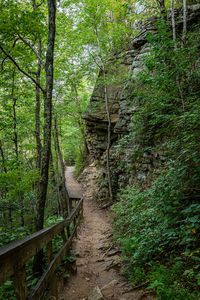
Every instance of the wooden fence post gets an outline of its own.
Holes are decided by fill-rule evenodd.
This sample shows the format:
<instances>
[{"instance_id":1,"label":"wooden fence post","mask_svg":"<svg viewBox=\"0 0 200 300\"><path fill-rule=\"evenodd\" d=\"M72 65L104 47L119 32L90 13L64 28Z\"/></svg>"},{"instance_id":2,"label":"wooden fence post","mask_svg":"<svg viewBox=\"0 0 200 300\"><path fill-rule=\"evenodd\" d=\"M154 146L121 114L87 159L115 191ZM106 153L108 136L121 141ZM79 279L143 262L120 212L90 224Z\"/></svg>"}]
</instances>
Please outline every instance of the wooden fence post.
<instances>
[{"instance_id":1,"label":"wooden fence post","mask_svg":"<svg viewBox=\"0 0 200 300\"><path fill-rule=\"evenodd\" d=\"M48 265L49 265L53 258L53 252L52 245L52 241L48 242L50 243L47 243L46 249L47 257Z\"/></svg>"},{"instance_id":2,"label":"wooden fence post","mask_svg":"<svg viewBox=\"0 0 200 300\"><path fill-rule=\"evenodd\" d=\"M73 221L74 227L75 229L77 222L77 218L75 217ZM77 229L75 232L75 237L77 237Z\"/></svg>"},{"instance_id":3,"label":"wooden fence post","mask_svg":"<svg viewBox=\"0 0 200 300\"><path fill-rule=\"evenodd\" d=\"M26 279L26 275L25 264L22 268L14 274L14 286L17 300L26 300L27 298L27 290Z\"/></svg>"},{"instance_id":4,"label":"wooden fence post","mask_svg":"<svg viewBox=\"0 0 200 300\"><path fill-rule=\"evenodd\" d=\"M71 225L67 226L67 238L71 237L70 236L70 226Z\"/></svg>"},{"instance_id":5,"label":"wooden fence post","mask_svg":"<svg viewBox=\"0 0 200 300\"><path fill-rule=\"evenodd\" d=\"M50 282L50 290L51 296L55 297L55 299L58 299L58 286L57 277L56 273L54 273Z\"/></svg>"},{"instance_id":6,"label":"wooden fence post","mask_svg":"<svg viewBox=\"0 0 200 300\"><path fill-rule=\"evenodd\" d=\"M56 273L54 273L50 281L50 295L54 297L55 297L56 300L58 295L57 282L57 278ZM50 264L53 258L53 252L52 245L52 241L51 241L47 244L46 249L48 262L48 266Z\"/></svg>"}]
</instances>

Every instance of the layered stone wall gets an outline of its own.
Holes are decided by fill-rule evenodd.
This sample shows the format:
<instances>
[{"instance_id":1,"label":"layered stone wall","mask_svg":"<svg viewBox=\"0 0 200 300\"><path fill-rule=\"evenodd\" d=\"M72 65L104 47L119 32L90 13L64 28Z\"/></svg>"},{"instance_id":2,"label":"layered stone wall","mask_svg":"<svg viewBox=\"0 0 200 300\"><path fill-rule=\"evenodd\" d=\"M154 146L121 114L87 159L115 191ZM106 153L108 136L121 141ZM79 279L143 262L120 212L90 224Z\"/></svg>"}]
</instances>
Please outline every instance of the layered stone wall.
<instances>
[{"instance_id":1,"label":"layered stone wall","mask_svg":"<svg viewBox=\"0 0 200 300\"><path fill-rule=\"evenodd\" d=\"M144 24L140 26L140 33L132 40L128 50L112 56L106 66L106 73L110 81L107 86L108 94L109 108L111 120L111 137L110 160L114 197L120 188L128 184L140 183L147 186L151 184L153 177L157 175L162 164L165 159L162 148L156 152L144 151L141 155L138 152L138 145L133 143L125 148L121 147L119 152L118 142L122 139L126 137L130 130L131 119L136 109L130 102L134 88L134 77L144 68L143 61L144 56L150 52L150 47L147 42L147 34L150 32L156 34L155 22L158 21L154 16ZM102 83L102 74L100 73L89 105L87 114L85 116L86 132L88 147L95 164L98 166L99 173L98 184L98 189L96 192L96 198L102 200L108 200L108 188L106 176L106 160L107 132L108 123L105 102L104 86ZM188 28L194 24L198 23L200 19L200 5L194 5L188 8L187 21ZM177 30L182 30L183 21L182 20L182 11L180 9L176 11L176 22Z\"/></svg>"}]
</instances>

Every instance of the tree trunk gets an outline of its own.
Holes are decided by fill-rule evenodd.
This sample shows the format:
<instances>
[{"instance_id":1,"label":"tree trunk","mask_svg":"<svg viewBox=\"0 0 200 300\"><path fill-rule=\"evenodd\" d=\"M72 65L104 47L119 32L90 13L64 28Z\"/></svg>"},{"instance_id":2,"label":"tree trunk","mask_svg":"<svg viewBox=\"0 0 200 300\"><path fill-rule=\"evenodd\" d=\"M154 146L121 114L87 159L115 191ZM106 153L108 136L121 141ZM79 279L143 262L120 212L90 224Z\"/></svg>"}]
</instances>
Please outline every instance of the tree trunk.
<instances>
[{"instance_id":1,"label":"tree trunk","mask_svg":"<svg viewBox=\"0 0 200 300\"><path fill-rule=\"evenodd\" d=\"M38 59L37 71L36 80L38 84L35 88L36 90L36 100L35 119L35 134L37 151L36 166L36 167L39 171L41 167L41 157L42 149L40 133L40 91L39 84L40 86L41 67L41 61L42 60ZM38 39L38 53L39 57L41 57L42 51L41 39ZM37 6L35 0L32 0L32 3L34 11L36 12L37 8Z\"/></svg>"},{"instance_id":2,"label":"tree trunk","mask_svg":"<svg viewBox=\"0 0 200 300\"><path fill-rule=\"evenodd\" d=\"M0 152L2 160L2 164L4 172L7 173L7 169L5 163L5 157L2 144L2 142L0 139Z\"/></svg>"},{"instance_id":3,"label":"tree trunk","mask_svg":"<svg viewBox=\"0 0 200 300\"><path fill-rule=\"evenodd\" d=\"M166 19L166 12L165 1L163 0L156 0L159 6L160 10L161 17L162 19Z\"/></svg>"},{"instance_id":4,"label":"tree trunk","mask_svg":"<svg viewBox=\"0 0 200 300\"><path fill-rule=\"evenodd\" d=\"M176 42L176 31L175 22L174 7L174 0L171 0L171 16L172 26L173 36L173 40L175 43L175 48L176 50L176 44L175 40Z\"/></svg>"},{"instance_id":5,"label":"tree trunk","mask_svg":"<svg viewBox=\"0 0 200 300\"><path fill-rule=\"evenodd\" d=\"M78 122L79 127L83 138L85 151L86 155L89 155L89 149L87 144L86 137L83 126L83 124L80 120L82 120L82 115L80 111L79 110L79 115L80 119ZM76 100L77 106L79 109L79 102L78 91L76 86L75 84L74 88Z\"/></svg>"},{"instance_id":6,"label":"tree trunk","mask_svg":"<svg viewBox=\"0 0 200 300\"><path fill-rule=\"evenodd\" d=\"M185 0L183 0L183 34L184 38L187 30L187 1Z\"/></svg>"},{"instance_id":7,"label":"tree trunk","mask_svg":"<svg viewBox=\"0 0 200 300\"><path fill-rule=\"evenodd\" d=\"M113 23L114 23L114 16L113 11L110 11L110 22Z\"/></svg>"},{"instance_id":8,"label":"tree trunk","mask_svg":"<svg viewBox=\"0 0 200 300\"><path fill-rule=\"evenodd\" d=\"M54 131L55 143L55 147L57 151L60 164L61 170L61 175L62 193L62 197L63 197L62 201L64 209L67 211L67 214L65 212L65 216L68 215L70 213L71 209L71 205L67 191L65 185L65 167L64 162L61 151L59 142L58 133L57 117L55 111L54 112Z\"/></svg>"},{"instance_id":9,"label":"tree trunk","mask_svg":"<svg viewBox=\"0 0 200 300\"><path fill-rule=\"evenodd\" d=\"M54 165L52 152L52 150L50 154L49 167L49 182L54 186L56 182L55 178L55 174Z\"/></svg>"},{"instance_id":10,"label":"tree trunk","mask_svg":"<svg viewBox=\"0 0 200 300\"><path fill-rule=\"evenodd\" d=\"M0 153L2 161L2 165L1 165L4 172L5 173L9 172L7 170L5 157L3 148L1 139L0 141ZM9 204L8 209L8 216L11 224L12 226L12 204ZM3 197L1 198L5 197L6 199L8 191L7 186L6 187L4 192L0 190L0 198ZM1 168L0 166L0 170L1 172Z\"/></svg>"},{"instance_id":11,"label":"tree trunk","mask_svg":"<svg viewBox=\"0 0 200 300\"><path fill-rule=\"evenodd\" d=\"M42 156L41 163L41 178L39 184L38 193L37 212L35 223L35 230L38 231L43 229L44 221L44 215L46 199L48 182L49 168L49 163L51 151L51 136L52 114L52 102L53 80L53 70L54 52L54 48L56 25L56 0L48 0L48 19L49 23L48 36L48 41L46 57L46 63L45 67L46 75L46 88L43 94L44 94L44 143ZM42 273L43 257L43 251L40 251L35 257L33 267L33 272Z\"/></svg>"},{"instance_id":12,"label":"tree trunk","mask_svg":"<svg viewBox=\"0 0 200 300\"><path fill-rule=\"evenodd\" d=\"M166 18L166 9L164 0L160 0L160 11L162 18Z\"/></svg>"},{"instance_id":13,"label":"tree trunk","mask_svg":"<svg viewBox=\"0 0 200 300\"><path fill-rule=\"evenodd\" d=\"M13 139L15 148L15 152L17 164L17 166L19 162L18 159L19 161L18 144L18 140L17 127L17 123L16 108L16 104L17 100L14 96L15 82L15 68L13 69L12 80L12 96L11 94L13 101L13 136L14 134Z\"/></svg>"},{"instance_id":14,"label":"tree trunk","mask_svg":"<svg viewBox=\"0 0 200 300\"><path fill-rule=\"evenodd\" d=\"M13 71L12 86L12 90L13 108L13 129L14 135L13 139L15 147L15 152L17 165L18 169L20 167L19 156L18 142L17 125L17 121L16 106L17 100L15 96L14 97L15 81L15 67ZM19 191L18 193L20 202L21 209L20 210L21 225L23 228L24 224L24 195L23 191ZM8 213L11 214L11 213L12 212Z\"/></svg>"},{"instance_id":15,"label":"tree trunk","mask_svg":"<svg viewBox=\"0 0 200 300\"><path fill-rule=\"evenodd\" d=\"M58 133L60 134L58 134L60 137L60 147L63 158L64 156L64 150L63 139L62 130L61 119L61 115L60 118L60 128L58 128Z\"/></svg>"},{"instance_id":16,"label":"tree trunk","mask_svg":"<svg viewBox=\"0 0 200 300\"><path fill-rule=\"evenodd\" d=\"M36 167L39 171L41 167L41 157L42 149L40 133L40 101L41 103L40 96L40 90L38 86L36 86L36 101L35 120L35 134L37 151L36 166ZM37 78L36 77L38 84L40 84L41 65L41 63L39 59L38 59ZM41 56L42 51L41 48L41 41L39 38L38 43L38 51L40 58Z\"/></svg>"},{"instance_id":17,"label":"tree trunk","mask_svg":"<svg viewBox=\"0 0 200 300\"><path fill-rule=\"evenodd\" d=\"M55 149L55 163L56 179L56 185L57 195L58 211L58 215L62 216L64 219L64 210L62 204L60 192L59 187L59 179L58 162L58 156L56 144L55 137L55 133L53 132L54 145Z\"/></svg>"},{"instance_id":18,"label":"tree trunk","mask_svg":"<svg viewBox=\"0 0 200 300\"><path fill-rule=\"evenodd\" d=\"M109 193L110 201L114 200L113 199L112 186L111 180L110 163L110 155L111 137L111 123L109 106L108 95L107 84L106 80L105 69L103 60L102 55L100 43L97 27L95 29L99 51L100 58L101 62L101 67L103 74L104 92L106 109L108 125L107 130L107 140L106 157L106 161L107 177L108 181Z\"/></svg>"},{"instance_id":19,"label":"tree trunk","mask_svg":"<svg viewBox=\"0 0 200 300\"><path fill-rule=\"evenodd\" d=\"M109 195L110 199L109 199L112 203L113 199L112 185L111 181L110 166L110 155L111 137L111 122L109 106L108 95L108 91L106 81L106 79L104 67L103 68L104 86L104 92L106 108L107 118L108 123L107 132L107 140L106 157L107 173L108 183L109 191Z\"/></svg>"},{"instance_id":20,"label":"tree trunk","mask_svg":"<svg viewBox=\"0 0 200 300\"><path fill-rule=\"evenodd\" d=\"M41 167L41 175L39 195L38 202L37 210L36 223L35 229L37 231L43 228L44 220L44 213L48 183L49 163L51 148L51 136L52 114L52 102L53 80L53 64L54 52L55 32L56 26L55 22L56 18L56 0L48 0L49 26L48 39L48 43L46 57L46 67L45 65L46 73L46 89L44 93L44 143L42 156Z\"/></svg>"},{"instance_id":21,"label":"tree trunk","mask_svg":"<svg viewBox=\"0 0 200 300\"><path fill-rule=\"evenodd\" d=\"M35 118L35 129L36 149L36 170L37 168L38 172L41 172L41 166L42 146L41 142L40 125L40 111L41 99L40 90L38 86L37 85L35 86L36 98ZM40 84L41 68L41 63L39 59L38 60L37 72L36 79L37 83ZM39 199L40 195L40 182L39 180L36 184L36 199ZM40 58L41 56L42 51L41 48L41 41L39 38L38 43L38 51ZM34 10L36 10L36 8L34 5Z\"/></svg>"},{"instance_id":22,"label":"tree trunk","mask_svg":"<svg viewBox=\"0 0 200 300\"><path fill-rule=\"evenodd\" d=\"M35 129L36 149L36 154L37 152L36 159L36 168L41 174L41 161L42 149L40 131L40 108L41 102L40 93L40 89L38 85L35 86L36 98L35 119ZM38 274L42 273L43 257L43 250L42 250L34 257L33 268L33 273L37 275ZM38 59L37 70L36 78L36 82L40 85L41 67L41 63L40 59ZM40 197L40 182L39 180L36 184L36 199L38 200ZM39 57L41 57L42 49L41 45L41 41L42 40L38 39L38 51ZM37 8L36 2L37 1L33 0L32 1L33 10L36 12ZM37 225L38 219L37 221L38 215L35 216L35 230L37 227L36 223ZM37 214L37 210L36 213Z\"/></svg>"}]
</instances>

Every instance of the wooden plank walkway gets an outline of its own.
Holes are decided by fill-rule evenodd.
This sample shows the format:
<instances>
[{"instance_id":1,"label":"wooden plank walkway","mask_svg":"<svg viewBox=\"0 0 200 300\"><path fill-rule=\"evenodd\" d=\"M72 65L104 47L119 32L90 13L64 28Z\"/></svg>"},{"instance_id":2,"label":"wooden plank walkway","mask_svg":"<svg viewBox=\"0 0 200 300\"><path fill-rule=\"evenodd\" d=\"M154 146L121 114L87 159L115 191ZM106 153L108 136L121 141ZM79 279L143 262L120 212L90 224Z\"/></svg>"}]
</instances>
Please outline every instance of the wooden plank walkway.
<instances>
[{"instance_id":1,"label":"wooden plank walkway","mask_svg":"<svg viewBox=\"0 0 200 300\"><path fill-rule=\"evenodd\" d=\"M66 182L66 187L70 198L77 199L77 198L81 198L83 197L83 193L81 184L78 183L74 178L74 173L75 167L73 166L69 166L67 167L66 168L65 174Z\"/></svg>"}]
</instances>

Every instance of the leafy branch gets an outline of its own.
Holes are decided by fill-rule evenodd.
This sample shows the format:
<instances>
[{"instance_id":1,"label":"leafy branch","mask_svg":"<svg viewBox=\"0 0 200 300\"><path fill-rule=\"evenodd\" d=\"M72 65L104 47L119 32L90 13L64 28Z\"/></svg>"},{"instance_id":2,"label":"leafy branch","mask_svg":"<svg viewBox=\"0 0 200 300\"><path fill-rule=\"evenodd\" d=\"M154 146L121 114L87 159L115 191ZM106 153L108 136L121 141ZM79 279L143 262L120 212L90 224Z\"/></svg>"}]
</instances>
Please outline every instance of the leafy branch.
<instances>
[{"instance_id":1,"label":"leafy branch","mask_svg":"<svg viewBox=\"0 0 200 300\"><path fill-rule=\"evenodd\" d=\"M30 48L34 53L37 57L40 62L43 66L44 67L45 67L45 63L39 54L30 42L26 40L20 35L19 36L20 40Z\"/></svg>"},{"instance_id":2,"label":"leafy branch","mask_svg":"<svg viewBox=\"0 0 200 300\"><path fill-rule=\"evenodd\" d=\"M47 93L46 92L43 88L30 74L23 70L11 55L6 52L4 48L0 45L0 50L6 55L6 59L7 58L16 66L18 70L26 76L37 86L38 86L43 93Z\"/></svg>"}]
</instances>

